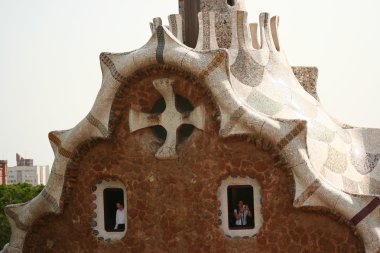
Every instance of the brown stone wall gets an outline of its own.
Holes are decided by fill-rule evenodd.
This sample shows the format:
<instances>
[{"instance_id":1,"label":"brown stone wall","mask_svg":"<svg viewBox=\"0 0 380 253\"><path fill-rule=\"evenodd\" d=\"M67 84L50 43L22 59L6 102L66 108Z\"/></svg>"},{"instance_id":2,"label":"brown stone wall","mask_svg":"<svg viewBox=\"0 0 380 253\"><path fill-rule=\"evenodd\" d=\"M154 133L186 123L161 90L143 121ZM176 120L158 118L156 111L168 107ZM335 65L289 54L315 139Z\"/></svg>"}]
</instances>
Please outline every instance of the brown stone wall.
<instances>
[{"instance_id":1,"label":"brown stone wall","mask_svg":"<svg viewBox=\"0 0 380 253\"><path fill-rule=\"evenodd\" d=\"M133 85L126 85L120 89L112 109L111 126L114 132L109 140L95 140L83 144L68 169L65 193L65 206L63 215L46 217L35 223L27 238L24 252L219 252L343 252L364 252L363 245L346 221L323 210L296 209L292 205L294 183L289 170L276 166L273 151L264 152L247 137L238 137L222 139L218 136L218 113L201 85L190 77L175 70L168 68L164 70L150 69L136 76ZM147 112L160 97L159 93L152 87L152 79L170 77L176 80L174 87L176 93L190 100L194 106L205 104L207 113L205 131L195 130L189 138L177 147L179 156L177 160L159 161L153 156L162 143L149 128L130 134L128 127L128 112L130 107ZM252 238L233 239L226 237L218 226L218 209L217 190L222 180L232 174L243 177L247 176L255 178L260 182L263 192L263 212L264 223L258 235ZM124 239L110 243L99 241L92 235L91 221L94 214L90 206L93 199L91 189L99 179L116 178L124 183L127 189L128 213L128 230Z\"/></svg>"}]
</instances>

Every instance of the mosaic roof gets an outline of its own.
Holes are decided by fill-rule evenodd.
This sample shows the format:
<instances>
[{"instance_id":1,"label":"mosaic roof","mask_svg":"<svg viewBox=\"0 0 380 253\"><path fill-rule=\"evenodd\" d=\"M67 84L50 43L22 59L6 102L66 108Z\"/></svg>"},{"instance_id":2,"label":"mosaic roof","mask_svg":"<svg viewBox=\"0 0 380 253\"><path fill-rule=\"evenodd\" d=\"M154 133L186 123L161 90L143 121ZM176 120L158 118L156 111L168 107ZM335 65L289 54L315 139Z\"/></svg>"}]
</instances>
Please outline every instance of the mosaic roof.
<instances>
[{"instance_id":1,"label":"mosaic roof","mask_svg":"<svg viewBox=\"0 0 380 253\"><path fill-rule=\"evenodd\" d=\"M220 137L248 134L261 137L274 145L284 161L292 170L295 182L294 207L319 206L326 207L351 221L357 228L364 242L367 252L377 252L380 247L380 162L380 130L348 126L338 122L329 115L318 100L315 87L311 81L303 83L303 79L315 79L317 70L310 68L292 69L285 56L278 37L279 18L263 12L260 16L258 24L248 24L247 13L240 8L233 8L223 2L217 6L203 4L202 11L199 15L199 35L196 49L190 48L183 44L182 28L182 17L177 14L169 16L169 27L163 26L160 18L156 18L151 24L152 37L143 47L131 52L118 54L102 53L100 59L103 76L103 82L93 107L87 116L71 130L50 132L49 137L56 156L49 182L39 196L25 204L8 206L5 211L12 225L12 239L2 252L22 252L26 233L35 220L49 213L61 213L63 204L62 195L67 165L72 158L79 144L93 138L106 138L110 137L109 122L112 103L119 86L130 83L130 78L136 71L155 65L172 65L191 73L204 83L215 101L220 112ZM167 141L156 154L157 159L171 159L176 156L174 135L167 137ZM173 117L179 125L183 120L174 109L155 123L164 126L167 130L174 126ZM173 98L169 80L158 80L154 87L161 93L167 102ZM129 125L131 130L149 126L149 117L143 118L135 111ZM202 108L196 108L191 117L185 120L202 130ZM232 29L225 29L224 24ZM224 18L227 22L221 22Z\"/></svg>"}]
</instances>

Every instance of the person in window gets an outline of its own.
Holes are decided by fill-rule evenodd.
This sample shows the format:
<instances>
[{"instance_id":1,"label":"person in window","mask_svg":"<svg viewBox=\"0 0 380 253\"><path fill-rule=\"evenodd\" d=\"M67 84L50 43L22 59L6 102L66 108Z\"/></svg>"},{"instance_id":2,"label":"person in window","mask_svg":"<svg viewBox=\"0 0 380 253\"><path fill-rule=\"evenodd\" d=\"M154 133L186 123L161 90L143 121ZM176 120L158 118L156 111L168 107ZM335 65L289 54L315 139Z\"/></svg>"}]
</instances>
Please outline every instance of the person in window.
<instances>
[{"instance_id":1,"label":"person in window","mask_svg":"<svg viewBox=\"0 0 380 253\"><path fill-rule=\"evenodd\" d=\"M122 203L118 202L116 204L117 209L116 212L116 223L114 229L120 231L124 231L125 227L125 216L124 205Z\"/></svg>"},{"instance_id":2,"label":"person in window","mask_svg":"<svg viewBox=\"0 0 380 253\"><path fill-rule=\"evenodd\" d=\"M247 218L252 216L251 212L248 206L249 205L244 205L243 201L241 199L238 203L238 208L236 209L234 209L235 225L238 226L246 226L247 224Z\"/></svg>"}]
</instances>

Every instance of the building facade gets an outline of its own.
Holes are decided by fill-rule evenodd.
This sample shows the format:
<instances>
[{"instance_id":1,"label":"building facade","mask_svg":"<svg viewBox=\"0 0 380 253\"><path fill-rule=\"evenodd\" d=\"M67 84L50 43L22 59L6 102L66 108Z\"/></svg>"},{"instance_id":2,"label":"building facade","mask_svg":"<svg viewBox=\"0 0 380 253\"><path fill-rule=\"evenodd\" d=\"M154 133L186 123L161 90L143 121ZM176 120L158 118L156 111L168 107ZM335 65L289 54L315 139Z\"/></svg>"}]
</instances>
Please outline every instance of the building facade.
<instances>
[{"instance_id":1,"label":"building facade","mask_svg":"<svg viewBox=\"0 0 380 253\"><path fill-rule=\"evenodd\" d=\"M48 165L44 166L20 166L8 167L8 174L7 178L8 184L28 183L33 185L37 185L41 184L46 185L50 174L50 170Z\"/></svg>"},{"instance_id":2,"label":"building facade","mask_svg":"<svg viewBox=\"0 0 380 253\"><path fill-rule=\"evenodd\" d=\"M50 169L48 165L44 166L37 166L33 164L33 159L25 159L18 154L16 154L16 164L18 165L12 167L8 167L7 178L7 184L11 184L26 183L34 185L46 185L48 181L50 173Z\"/></svg>"},{"instance_id":3,"label":"building facade","mask_svg":"<svg viewBox=\"0 0 380 253\"><path fill-rule=\"evenodd\" d=\"M380 130L353 127L342 124L329 116L319 101L316 92L316 69L307 67L293 68L289 65L280 45L277 31L279 19L266 13L260 15L258 24L248 24L244 1L181 0L180 5L185 17L185 25L194 25L194 18L199 18L199 30L183 28L182 15L174 14L169 16L169 28L163 25L161 18L155 18L151 24L152 36L143 47L128 53L102 53L100 57L103 79L102 85L93 107L86 117L72 129L48 133L55 159L49 182L40 194L28 203L8 206L5 210L12 227L12 238L3 252L212 252L220 253L235 252L244 253L253 252L378 253L380 248L380 172ZM185 36L189 46L183 43L183 31L190 33Z\"/></svg>"},{"instance_id":4,"label":"building facade","mask_svg":"<svg viewBox=\"0 0 380 253\"><path fill-rule=\"evenodd\" d=\"M17 166L33 166L33 159L25 159L17 153L16 154L16 158Z\"/></svg>"},{"instance_id":5,"label":"building facade","mask_svg":"<svg viewBox=\"0 0 380 253\"><path fill-rule=\"evenodd\" d=\"M5 160L0 160L0 185L6 185L7 183L7 161Z\"/></svg>"}]
</instances>

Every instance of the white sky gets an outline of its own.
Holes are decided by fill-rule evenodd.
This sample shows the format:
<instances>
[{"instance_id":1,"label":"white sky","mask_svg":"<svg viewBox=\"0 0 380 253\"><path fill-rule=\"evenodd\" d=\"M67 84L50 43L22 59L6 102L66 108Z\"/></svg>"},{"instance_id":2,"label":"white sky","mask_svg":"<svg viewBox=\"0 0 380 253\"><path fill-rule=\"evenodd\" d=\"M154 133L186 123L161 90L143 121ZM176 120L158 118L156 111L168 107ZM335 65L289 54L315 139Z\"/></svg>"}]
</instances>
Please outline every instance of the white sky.
<instances>
[{"instance_id":1,"label":"white sky","mask_svg":"<svg viewBox=\"0 0 380 253\"><path fill-rule=\"evenodd\" d=\"M26 158L33 158L38 165L52 164L54 158L47 136L49 131L68 129L73 127L86 116L92 106L101 83L101 74L98 57L101 52L125 52L141 47L150 37L149 21L154 17L161 16L167 25L166 17L170 14L178 13L177 0L141 0L137 1L125 0L0 0L0 114L1 118L0 131L0 159L8 160L10 166L15 165L15 153L18 152ZM257 21L259 13L264 11L281 16L280 29L280 42L292 65L318 66L320 73L318 91L322 102L329 112L340 120L353 125L380 128L380 103L378 99L380 88L380 81L376 76L380 71L380 52L377 48L380 44L380 0L317 0L313 1L301 0L247 0L250 21Z\"/></svg>"}]
</instances>

